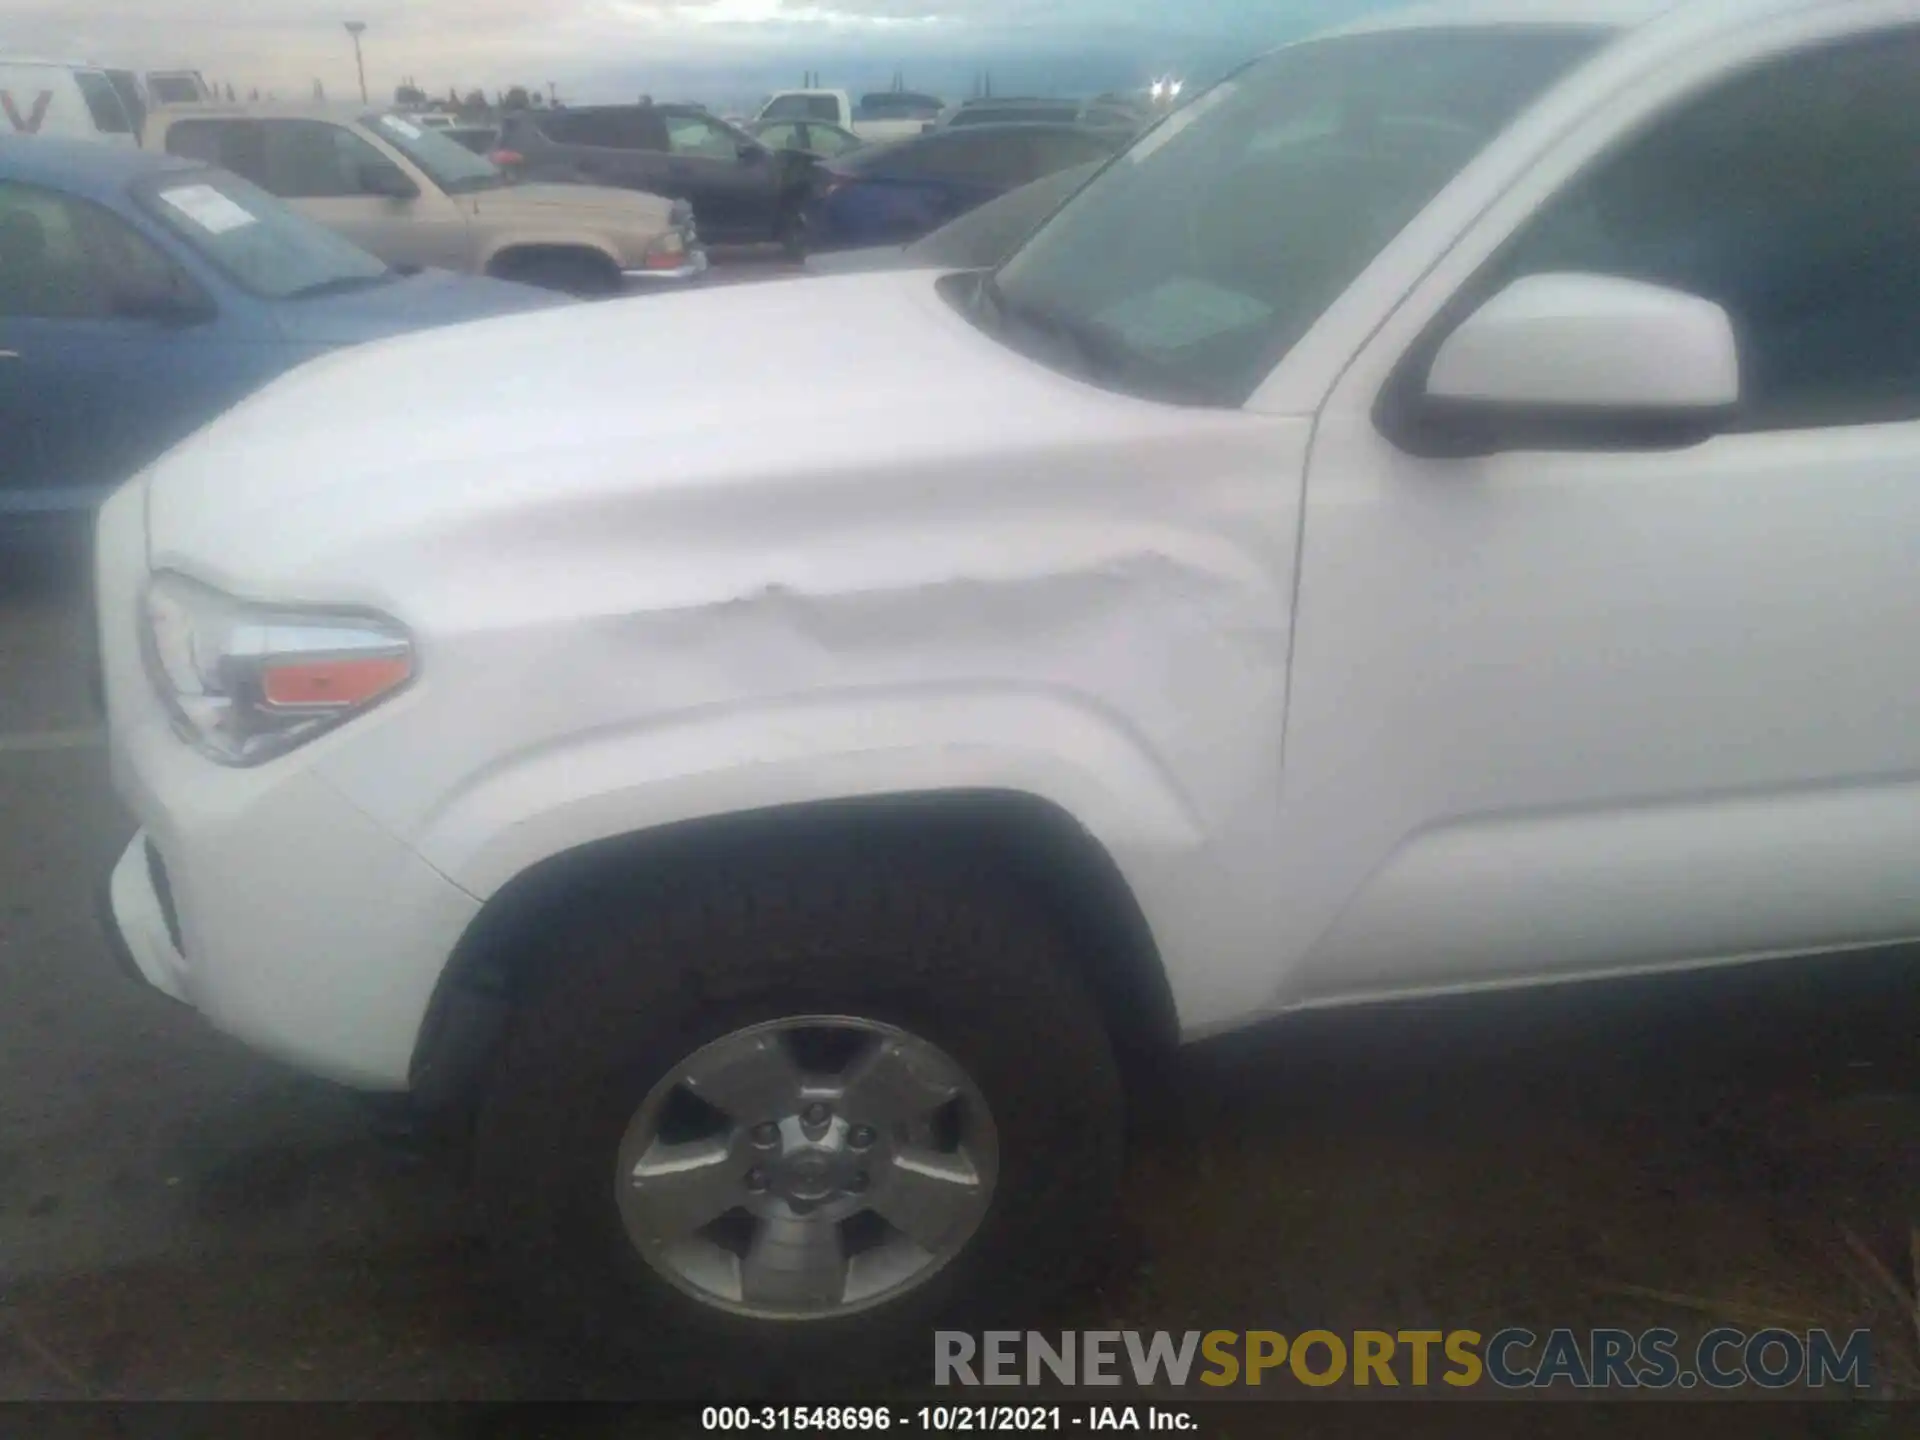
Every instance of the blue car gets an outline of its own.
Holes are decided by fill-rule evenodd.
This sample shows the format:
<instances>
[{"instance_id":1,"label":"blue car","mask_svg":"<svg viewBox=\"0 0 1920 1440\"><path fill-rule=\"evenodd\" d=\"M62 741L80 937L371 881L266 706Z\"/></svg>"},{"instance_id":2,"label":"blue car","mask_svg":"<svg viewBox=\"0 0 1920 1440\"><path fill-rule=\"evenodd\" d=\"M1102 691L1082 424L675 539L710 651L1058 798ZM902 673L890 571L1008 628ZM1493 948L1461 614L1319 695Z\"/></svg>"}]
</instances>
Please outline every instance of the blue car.
<instances>
[{"instance_id":1,"label":"blue car","mask_svg":"<svg viewBox=\"0 0 1920 1440\"><path fill-rule=\"evenodd\" d=\"M900 142L855 151L819 168L803 214L806 247L813 252L910 243L997 196L1059 171L1108 158L1132 137L1068 124L989 124L937 130Z\"/></svg>"},{"instance_id":2,"label":"blue car","mask_svg":"<svg viewBox=\"0 0 1920 1440\"><path fill-rule=\"evenodd\" d=\"M197 162L94 143L38 139L0 140L0 538L43 532L50 522L80 520L125 478L275 375L331 349L421 328L567 302L552 293L484 278L395 271L237 176Z\"/></svg>"}]
</instances>

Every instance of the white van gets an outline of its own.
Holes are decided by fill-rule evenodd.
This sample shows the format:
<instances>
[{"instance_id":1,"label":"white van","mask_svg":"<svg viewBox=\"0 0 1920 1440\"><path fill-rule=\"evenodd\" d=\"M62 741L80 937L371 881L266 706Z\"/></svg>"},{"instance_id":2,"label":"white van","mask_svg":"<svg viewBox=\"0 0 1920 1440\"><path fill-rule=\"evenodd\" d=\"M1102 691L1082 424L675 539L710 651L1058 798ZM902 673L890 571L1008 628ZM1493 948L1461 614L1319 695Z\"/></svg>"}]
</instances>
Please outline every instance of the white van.
<instances>
[{"instance_id":1,"label":"white van","mask_svg":"<svg viewBox=\"0 0 1920 1440\"><path fill-rule=\"evenodd\" d=\"M106 70L87 64L0 57L0 135L53 136L72 139L90 139L137 148L139 123L129 112Z\"/></svg>"}]
</instances>

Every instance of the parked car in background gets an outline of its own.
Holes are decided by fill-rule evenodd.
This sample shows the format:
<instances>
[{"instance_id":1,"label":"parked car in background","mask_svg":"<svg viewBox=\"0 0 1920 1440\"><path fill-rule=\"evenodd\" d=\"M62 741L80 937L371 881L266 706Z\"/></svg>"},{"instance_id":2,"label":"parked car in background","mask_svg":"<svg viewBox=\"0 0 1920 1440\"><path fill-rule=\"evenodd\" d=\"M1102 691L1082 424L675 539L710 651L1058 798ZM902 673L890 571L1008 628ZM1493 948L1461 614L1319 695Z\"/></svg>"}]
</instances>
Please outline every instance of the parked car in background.
<instances>
[{"instance_id":1,"label":"parked car in background","mask_svg":"<svg viewBox=\"0 0 1920 1440\"><path fill-rule=\"evenodd\" d=\"M1106 98L1091 101L1037 97L993 97L966 101L942 112L931 124L934 130L1015 123L1045 123L1078 125L1083 128L1137 134L1155 118L1143 108L1131 106Z\"/></svg>"},{"instance_id":2,"label":"parked car in background","mask_svg":"<svg viewBox=\"0 0 1920 1440\"><path fill-rule=\"evenodd\" d=\"M812 165L806 155L774 149L701 108L685 105L580 106L506 116L495 158L517 179L615 186L688 202L703 240L736 243L778 242L797 248L801 208L807 196Z\"/></svg>"},{"instance_id":3,"label":"parked car in background","mask_svg":"<svg viewBox=\"0 0 1920 1440\"><path fill-rule=\"evenodd\" d=\"M975 126L931 132L910 140L855 151L821 167L805 210L806 247L814 251L911 242L1003 193L1058 171L1108 158L1125 143L1125 136L1068 125L1013 124Z\"/></svg>"},{"instance_id":4,"label":"parked car in background","mask_svg":"<svg viewBox=\"0 0 1920 1440\"><path fill-rule=\"evenodd\" d=\"M827 121L812 120L808 121L753 121L743 128L770 149L799 151L822 159L835 158L863 146L866 142L853 132Z\"/></svg>"},{"instance_id":5,"label":"parked car in background","mask_svg":"<svg viewBox=\"0 0 1920 1440\"><path fill-rule=\"evenodd\" d=\"M437 271L406 277L233 174L192 161L81 141L0 139L0 437L0 531L83 513L146 462L272 376L332 349L409 330L561 303L547 291Z\"/></svg>"},{"instance_id":6,"label":"parked car in background","mask_svg":"<svg viewBox=\"0 0 1920 1440\"><path fill-rule=\"evenodd\" d=\"M225 166L397 267L433 266L506 278L581 295L615 294L628 281L671 284L696 278L708 268L688 206L622 189L558 184L513 184L494 162L395 113L323 106L271 108L210 106L156 110L147 127L145 146Z\"/></svg>"},{"instance_id":7,"label":"parked car in background","mask_svg":"<svg viewBox=\"0 0 1920 1440\"><path fill-rule=\"evenodd\" d=\"M925 1393L935 1328L960 1329L939 1380L1019 1379L1018 1337L971 1327L1029 1323L1107 1236L1130 1127L1124 1075L1170 1071L1175 1046L1291 1013L1812 956L1819 967L1920 936L1920 582L1920 116L1915 6L1814 0L1474 3L1286 46L1192 101L988 274L886 273L666 297L658 327L599 306L402 339L303 370L177 450L102 507L96 571L112 778L139 825L111 874L112 931L149 984L287 1062L462 1116L484 1226L526 1298L653 1397L792 1398L901 1363L902 1394ZM1283 1205L1165 1166L1153 1200L1211 1223L1284 1226ZM1238 1068L1231 1102L1311 1112L1315 1064ZM1623 1072L1568 1074L1569 1085L1635 1087ZM1420 1016L1403 1012L1372 1036L1390 1048Z\"/></svg>"},{"instance_id":8,"label":"parked car in background","mask_svg":"<svg viewBox=\"0 0 1920 1440\"><path fill-rule=\"evenodd\" d=\"M982 269L999 265L1107 162L1096 161L1066 169L1022 186L985 203L910 244L821 252L806 257L807 273L823 275L899 268Z\"/></svg>"},{"instance_id":9,"label":"parked car in background","mask_svg":"<svg viewBox=\"0 0 1920 1440\"><path fill-rule=\"evenodd\" d=\"M18 136L91 140L131 148L139 145L139 127L107 70L96 66L47 60L0 57L0 138Z\"/></svg>"},{"instance_id":10,"label":"parked car in background","mask_svg":"<svg viewBox=\"0 0 1920 1440\"><path fill-rule=\"evenodd\" d=\"M1073 99L1038 97L988 97L973 99L950 106L935 117L935 128L942 129L971 125L1034 122L1061 124L1074 124L1081 109L1080 102Z\"/></svg>"},{"instance_id":11,"label":"parked car in background","mask_svg":"<svg viewBox=\"0 0 1920 1440\"><path fill-rule=\"evenodd\" d=\"M850 131L871 144L907 138L921 132L938 111L938 102L931 97L911 96L912 101L929 101L931 105L915 103L909 106L897 106L891 94L879 97L882 101L879 113L865 114L856 106L848 91L836 89L803 89L777 92L764 103L754 118L758 121L795 120L821 120Z\"/></svg>"}]
</instances>

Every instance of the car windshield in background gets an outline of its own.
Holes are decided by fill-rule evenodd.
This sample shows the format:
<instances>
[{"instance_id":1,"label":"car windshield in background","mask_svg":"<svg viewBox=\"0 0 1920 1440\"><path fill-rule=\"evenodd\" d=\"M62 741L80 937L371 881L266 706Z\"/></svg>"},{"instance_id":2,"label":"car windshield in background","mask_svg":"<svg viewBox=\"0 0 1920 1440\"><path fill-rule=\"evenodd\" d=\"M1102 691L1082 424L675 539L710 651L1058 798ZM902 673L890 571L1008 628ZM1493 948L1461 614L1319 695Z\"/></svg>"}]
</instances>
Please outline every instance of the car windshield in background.
<instances>
[{"instance_id":1,"label":"car windshield in background","mask_svg":"<svg viewBox=\"0 0 1920 1440\"><path fill-rule=\"evenodd\" d=\"M1034 357L1111 388L1182 403L1239 406L1327 307L1442 188L1540 93L1605 43L1606 33L1569 28L1360 34L1294 45L1251 65L1163 121L1075 196L994 274L973 287L976 322Z\"/></svg>"},{"instance_id":2,"label":"car windshield in background","mask_svg":"<svg viewBox=\"0 0 1920 1440\"><path fill-rule=\"evenodd\" d=\"M835 97L818 95L786 95L775 99L764 108L758 118L765 120L822 120L836 123L840 118L840 107Z\"/></svg>"},{"instance_id":3,"label":"car windshield in background","mask_svg":"<svg viewBox=\"0 0 1920 1440\"><path fill-rule=\"evenodd\" d=\"M909 92L884 92L861 96L856 117L863 120L900 120L933 119L943 108L942 102L931 96Z\"/></svg>"},{"instance_id":4,"label":"car windshield in background","mask_svg":"<svg viewBox=\"0 0 1920 1440\"><path fill-rule=\"evenodd\" d=\"M166 78L150 76L148 82L149 93L155 102L163 104L190 104L198 102L202 97L199 87L189 79L176 77Z\"/></svg>"},{"instance_id":5,"label":"car windshield in background","mask_svg":"<svg viewBox=\"0 0 1920 1440\"><path fill-rule=\"evenodd\" d=\"M294 211L269 194L230 172L207 168L173 172L139 182L132 193L139 204L244 289L272 300L306 298L384 284L398 277L383 262Z\"/></svg>"},{"instance_id":6,"label":"car windshield in background","mask_svg":"<svg viewBox=\"0 0 1920 1440\"><path fill-rule=\"evenodd\" d=\"M399 114L381 114L366 117L363 122L422 169L444 190L450 194L497 188L509 183L503 172L488 159L438 131L428 129Z\"/></svg>"}]
</instances>

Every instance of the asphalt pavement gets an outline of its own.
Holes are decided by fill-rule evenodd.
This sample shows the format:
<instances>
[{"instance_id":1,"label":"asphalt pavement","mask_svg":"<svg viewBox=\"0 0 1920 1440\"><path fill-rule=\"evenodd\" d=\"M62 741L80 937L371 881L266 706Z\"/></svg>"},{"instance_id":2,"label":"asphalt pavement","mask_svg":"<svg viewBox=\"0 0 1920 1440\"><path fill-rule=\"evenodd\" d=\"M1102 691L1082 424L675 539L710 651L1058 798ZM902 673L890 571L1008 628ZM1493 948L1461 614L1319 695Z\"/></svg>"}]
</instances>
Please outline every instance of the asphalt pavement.
<instances>
[{"instance_id":1,"label":"asphalt pavement","mask_svg":"<svg viewBox=\"0 0 1920 1440\"><path fill-rule=\"evenodd\" d=\"M1686 1334L1719 1323L1874 1330L1878 1387L1920 1395L1914 1317L1898 1307L1920 1211L1920 1001L1911 954L1302 1018L1189 1051L1148 1091L1117 1229L1103 1241L1100 1274L1034 1328L1305 1330L1672 1325ZM69 561L0 556L0 1398L491 1400L617 1391L617 1377L582 1377L539 1345L492 1279L456 1169L386 1137L362 1100L254 1056L117 971L93 919L94 892L133 827L112 796L84 678L80 586Z\"/></svg>"}]
</instances>

